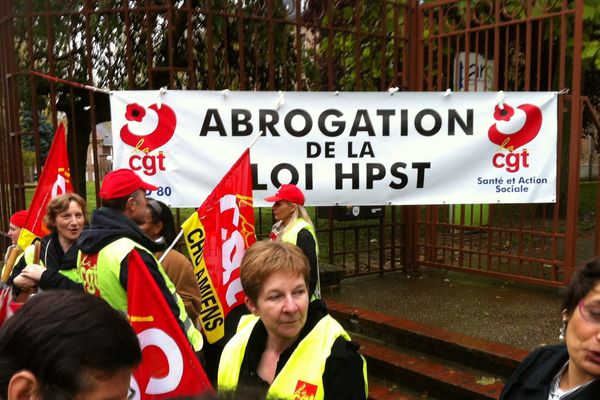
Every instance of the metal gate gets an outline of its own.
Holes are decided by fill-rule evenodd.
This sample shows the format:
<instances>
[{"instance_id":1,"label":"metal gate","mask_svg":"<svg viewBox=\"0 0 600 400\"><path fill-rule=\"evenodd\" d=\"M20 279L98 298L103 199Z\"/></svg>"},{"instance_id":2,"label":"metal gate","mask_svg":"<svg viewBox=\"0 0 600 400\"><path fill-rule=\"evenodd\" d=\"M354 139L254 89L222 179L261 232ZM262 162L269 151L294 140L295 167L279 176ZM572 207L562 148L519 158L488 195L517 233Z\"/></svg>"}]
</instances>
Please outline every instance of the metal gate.
<instances>
[{"instance_id":1,"label":"metal gate","mask_svg":"<svg viewBox=\"0 0 600 400\"><path fill-rule=\"evenodd\" d=\"M566 88L569 92L558 96L558 198L555 204L469 205L429 206L416 209L418 247L418 264L470 272L552 286L562 285L570 279L576 260L578 229L579 158L581 134L581 84L582 2L536 1L474 1L470 2L447 1L422 4L419 15L419 54L417 71L421 72L415 89L424 91L453 90L561 91Z\"/></svg>"},{"instance_id":2,"label":"metal gate","mask_svg":"<svg viewBox=\"0 0 600 400\"><path fill-rule=\"evenodd\" d=\"M553 205L384 207L376 220L338 221L335 209L314 211L323 262L342 266L347 276L423 265L476 272L557 286L569 279L574 264L577 229L578 148L579 144L582 17L583 1L444 0L420 4L415 0L81 0L5 0L0 3L0 228L6 233L10 213L26 206L27 193L31 192L27 170L40 172L49 139L59 117L68 119L68 146L74 186L79 193L88 193L88 200L96 200L100 181L110 164L98 124L110 120L107 94L93 89L206 89L311 91L382 90L397 86L401 90L459 90L460 81L465 90L570 90L559 102L560 201ZM257 230L262 233L271 222L270 210L261 210ZM471 86L470 63L483 66ZM468 67L457 74L457 59Z\"/></svg>"}]
</instances>

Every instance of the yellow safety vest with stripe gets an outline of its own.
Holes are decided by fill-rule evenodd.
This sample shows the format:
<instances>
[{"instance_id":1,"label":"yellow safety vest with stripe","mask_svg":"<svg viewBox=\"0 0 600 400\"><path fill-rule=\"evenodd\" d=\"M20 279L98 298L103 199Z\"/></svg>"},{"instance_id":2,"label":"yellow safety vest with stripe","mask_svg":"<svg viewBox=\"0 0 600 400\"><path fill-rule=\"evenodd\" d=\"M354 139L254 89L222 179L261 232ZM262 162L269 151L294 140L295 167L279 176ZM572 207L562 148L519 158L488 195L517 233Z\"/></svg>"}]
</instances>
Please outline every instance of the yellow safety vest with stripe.
<instances>
[{"instance_id":1,"label":"yellow safety vest with stripe","mask_svg":"<svg viewBox=\"0 0 600 400\"><path fill-rule=\"evenodd\" d=\"M77 268L65 269L67 270L60 269L60 266L57 266L59 273L71 280L77 283L82 283L81 278L78 272ZM34 264L35 245L29 245L25 250L23 254L25 261L26 265ZM45 266L42 260L40 257L39 264ZM50 245L49 241L46 246Z\"/></svg>"},{"instance_id":2,"label":"yellow safety vest with stripe","mask_svg":"<svg viewBox=\"0 0 600 400\"><path fill-rule=\"evenodd\" d=\"M284 366L274 379L268 391L266 398L283 400L290 399L301 399L322 400L326 398L324 391L322 378L325 368L326 361L336 340L340 336L349 341L350 337L339 323L330 316L326 314L298 345ZM254 316L250 316L240 321L239 329L235 336L228 342L222 353L218 371L218 390L222 393L234 392L238 384L241 365L243 361L247 344L253 329L259 318ZM365 387L365 398L368 394L368 386L366 364L363 358L363 372Z\"/></svg>"},{"instance_id":3,"label":"yellow safety vest with stripe","mask_svg":"<svg viewBox=\"0 0 600 400\"><path fill-rule=\"evenodd\" d=\"M120 238L104 247L96 254L84 254L80 251L78 255L78 271L85 291L89 293L100 297L107 301L113 308L127 314L127 293L120 283L120 268L122 260L135 248L145 252L154 258L167 287L177 304L178 312L177 318L183 323L186 335L194 350L198 351L202 348L203 340L201 334L195 327L193 323L186 313L183 301L176 292L173 284L166 274L162 266L152 253L129 238ZM99 264L103 267L98 268Z\"/></svg>"},{"instance_id":4,"label":"yellow safety vest with stripe","mask_svg":"<svg viewBox=\"0 0 600 400\"><path fill-rule=\"evenodd\" d=\"M302 218L298 218L294 221L293 221L283 234L281 240L284 242L296 245L299 232L303 229L307 229L313 237L315 244L316 256L318 261L319 249L316 234L314 227ZM321 298L320 285L320 274L319 267L317 262L317 279L315 289L311 297L310 301Z\"/></svg>"}]
</instances>

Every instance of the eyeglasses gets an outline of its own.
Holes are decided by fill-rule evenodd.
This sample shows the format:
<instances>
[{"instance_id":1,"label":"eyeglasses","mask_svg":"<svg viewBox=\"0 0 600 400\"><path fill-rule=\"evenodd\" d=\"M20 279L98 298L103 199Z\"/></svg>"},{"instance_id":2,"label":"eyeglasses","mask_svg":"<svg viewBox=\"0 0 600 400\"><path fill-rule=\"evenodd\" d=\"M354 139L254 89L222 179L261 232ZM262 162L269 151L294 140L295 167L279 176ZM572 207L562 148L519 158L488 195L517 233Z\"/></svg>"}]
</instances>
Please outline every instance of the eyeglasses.
<instances>
[{"instance_id":1,"label":"eyeglasses","mask_svg":"<svg viewBox=\"0 0 600 400\"><path fill-rule=\"evenodd\" d=\"M132 388L130 387L128 390L127 400L133 400L136 396L136 391Z\"/></svg>"},{"instance_id":2,"label":"eyeglasses","mask_svg":"<svg viewBox=\"0 0 600 400\"><path fill-rule=\"evenodd\" d=\"M600 325L600 304L596 303L590 304L585 305L582 299L578 304L579 309L580 313L585 320L590 323Z\"/></svg>"}]
</instances>

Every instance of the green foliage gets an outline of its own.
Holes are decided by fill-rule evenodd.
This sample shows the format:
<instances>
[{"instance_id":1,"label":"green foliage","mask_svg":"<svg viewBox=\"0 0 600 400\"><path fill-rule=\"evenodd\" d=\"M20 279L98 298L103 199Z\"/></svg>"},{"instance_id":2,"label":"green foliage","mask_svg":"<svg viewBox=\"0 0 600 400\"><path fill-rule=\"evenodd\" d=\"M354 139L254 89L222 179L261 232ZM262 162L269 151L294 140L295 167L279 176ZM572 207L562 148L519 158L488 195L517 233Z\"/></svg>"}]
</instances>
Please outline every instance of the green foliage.
<instances>
[{"instance_id":1,"label":"green foliage","mask_svg":"<svg viewBox=\"0 0 600 400\"><path fill-rule=\"evenodd\" d=\"M580 184L579 201L579 231L589 231L595 229L596 223L595 217L596 215L598 194L597 193L598 186L597 182L589 181L591 182L583 182Z\"/></svg>"},{"instance_id":2,"label":"green foliage","mask_svg":"<svg viewBox=\"0 0 600 400\"><path fill-rule=\"evenodd\" d=\"M314 90L323 90L327 85L330 78L336 90L381 90L400 83L395 81L399 66L394 64L394 52L401 52L405 42L394 36L396 27L402 26L403 16L401 5L405 2L342 2L337 3L332 16L325 12L325 2L312 2L304 17L314 24L311 30L311 35L314 40L316 54L310 70L315 72ZM332 61L334 76L330 77L326 74ZM313 15L320 16L311 21ZM321 70L320 79L316 76Z\"/></svg>"},{"instance_id":3,"label":"green foliage","mask_svg":"<svg viewBox=\"0 0 600 400\"><path fill-rule=\"evenodd\" d=\"M38 132L40 143L41 159L45 160L53 139L54 131L52 124L44 114L39 113L36 122L33 118L33 113L29 110L23 110L21 113L21 127L24 132L32 132L35 136ZM33 152L33 165L35 165L35 147L34 136L25 134L22 138L23 147L25 151ZM35 125L37 121L37 132L35 130ZM24 156L24 163L25 161L25 154Z\"/></svg>"},{"instance_id":4,"label":"green foliage","mask_svg":"<svg viewBox=\"0 0 600 400\"><path fill-rule=\"evenodd\" d=\"M583 33L584 45L583 43L582 61L597 70L600 70L600 2L593 0L586 0L584 7L583 16L584 21L583 24L584 29Z\"/></svg>"}]
</instances>

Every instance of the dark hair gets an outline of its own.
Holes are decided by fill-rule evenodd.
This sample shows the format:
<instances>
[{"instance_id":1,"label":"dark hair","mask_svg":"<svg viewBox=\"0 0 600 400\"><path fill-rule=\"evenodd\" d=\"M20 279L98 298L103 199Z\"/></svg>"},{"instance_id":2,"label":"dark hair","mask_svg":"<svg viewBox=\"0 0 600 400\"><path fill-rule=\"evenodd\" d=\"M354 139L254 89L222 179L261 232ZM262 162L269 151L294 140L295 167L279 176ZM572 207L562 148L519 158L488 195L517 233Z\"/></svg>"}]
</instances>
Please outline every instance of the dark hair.
<instances>
[{"instance_id":1,"label":"dark hair","mask_svg":"<svg viewBox=\"0 0 600 400\"><path fill-rule=\"evenodd\" d=\"M118 211L125 211L127 202L130 198L134 198L138 191L143 191L142 189L138 189L129 195L117 198L111 199L101 199L101 206L117 210Z\"/></svg>"},{"instance_id":2,"label":"dark hair","mask_svg":"<svg viewBox=\"0 0 600 400\"><path fill-rule=\"evenodd\" d=\"M51 399L71 398L89 388L91 374L109 378L124 368L133 368L141 362L141 352L137 336L124 316L110 306L105 300L83 292L71 290L53 290L44 292L29 299L0 329L0 398L6 396L11 377L20 370L27 370L34 374L40 385L39 394L42 398Z\"/></svg>"},{"instance_id":3,"label":"dark hair","mask_svg":"<svg viewBox=\"0 0 600 400\"><path fill-rule=\"evenodd\" d=\"M148 208L150 209L152 218L152 222L156 224L160 222L163 222L163 227L160 233L160 235L164 237L166 246L170 245L176 238L176 233L173 215L172 216L171 209L166 204L160 201L156 200L152 198L147 198L148 204Z\"/></svg>"},{"instance_id":4,"label":"dark hair","mask_svg":"<svg viewBox=\"0 0 600 400\"><path fill-rule=\"evenodd\" d=\"M71 202L76 202L81 209L84 217L84 224L87 223L87 218L86 201L81 196L76 193L66 193L55 197L48 203L46 210L46 214L44 217L44 223L50 231L55 232L57 231L56 224L56 219L58 215L68 210Z\"/></svg>"},{"instance_id":5,"label":"dark hair","mask_svg":"<svg viewBox=\"0 0 600 400\"><path fill-rule=\"evenodd\" d=\"M566 311L567 316L571 316L582 299L587 296L590 291L600 282L600 257L595 257L595 258L588 260L574 275L567 289L567 292L563 302L562 310Z\"/></svg>"}]
</instances>

